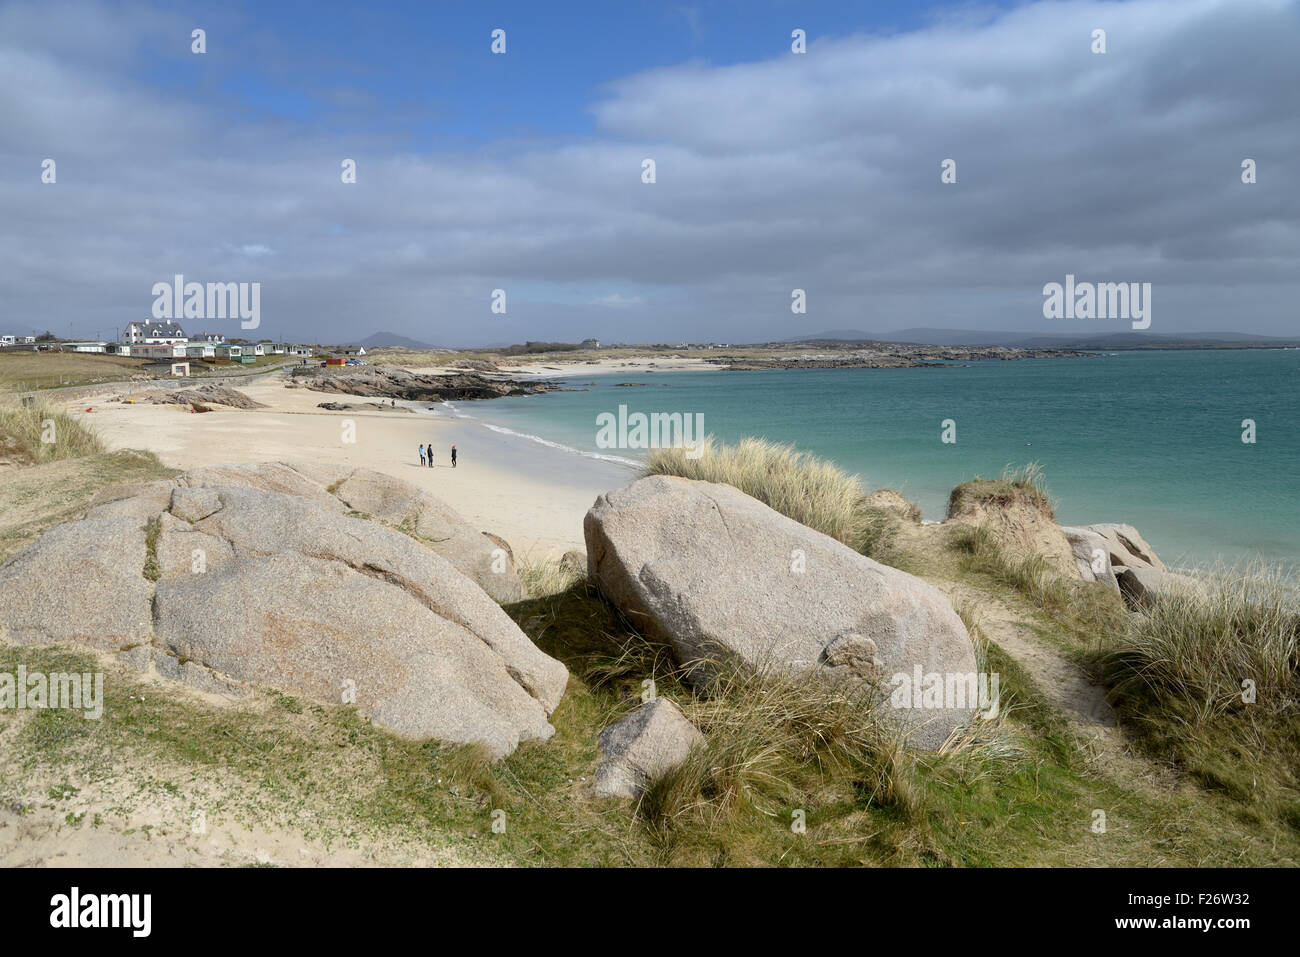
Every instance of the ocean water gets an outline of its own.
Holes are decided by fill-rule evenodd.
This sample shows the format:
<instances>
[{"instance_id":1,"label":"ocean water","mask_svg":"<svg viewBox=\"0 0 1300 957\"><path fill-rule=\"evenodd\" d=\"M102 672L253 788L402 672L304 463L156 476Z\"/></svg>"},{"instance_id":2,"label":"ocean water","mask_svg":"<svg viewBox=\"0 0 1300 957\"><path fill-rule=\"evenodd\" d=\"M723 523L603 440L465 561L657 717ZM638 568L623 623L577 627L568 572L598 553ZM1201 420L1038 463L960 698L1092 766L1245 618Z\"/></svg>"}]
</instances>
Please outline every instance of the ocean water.
<instances>
[{"instance_id":1,"label":"ocean water","mask_svg":"<svg viewBox=\"0 0 1300 957\"><path fill-rule=\"evenodd\" d=\"M931 368L654 372L573 376L567 383L585 390L462 404L457 409L488 427L571 448L577 453L639 460L639 449L597 449L597 416L626 404L628 411L701 413L705 432L728 442L751 435L796 445L860 474L869 488L894 487L921 506L925 520L942 520L951 487L974 476L997 477L1006 466L1039 463L1063 525L1118 521L1134 524L1168 563L1183 566L1250 560L1300 563L1300 349L1121 353L1092 358L991 361ZM956 422L956 443L941 442L942 421ZM1242 442L1244 419L1255 422L1255 443ZM615 386L628 381L647 384L633 388Z\"/></svg>"}]
</instances>

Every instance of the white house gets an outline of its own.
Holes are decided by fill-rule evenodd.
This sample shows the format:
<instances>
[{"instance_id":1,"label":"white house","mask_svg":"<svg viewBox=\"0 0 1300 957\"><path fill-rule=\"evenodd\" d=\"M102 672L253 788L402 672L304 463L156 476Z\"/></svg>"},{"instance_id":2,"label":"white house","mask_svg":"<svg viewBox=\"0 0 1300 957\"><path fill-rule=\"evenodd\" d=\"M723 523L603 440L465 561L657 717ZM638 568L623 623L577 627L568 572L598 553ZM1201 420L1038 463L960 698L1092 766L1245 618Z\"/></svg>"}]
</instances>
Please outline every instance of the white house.
<instances>
[{"instance_id":1,"label":"white house","mask_svg":"<svg viewBox=\"0 0 1300 957\"><path fill-rule=\"evenodd\" d=\"M206 359L215 358L216 352L217 344L204 341L191 341L185 348L185 354L188 359Z\"/></svg>"},{"instance_id":2,"label":"white house","mask_svg":"<svg viewBox=\"0 0 1300 957\"><path fill-rule=\"evenodd\" d=\"M313 351L309 346L291 345L287 347L288 355L299 357L312 357Z\"/></svg>"},{"instance_id":3,"label":"white house","mask_svg":"<svg viewBox=\"0 0 1300 957\"><path fill-rule=\"evenodd\" d=\"M0 335L0 347L16 345L17 337L10 335Z\"/></svg>"},{"instance_id":4,"label":"white house","mask_svg":"<svg viewBox=\"0 0 1300 957\"><path fill-rule=\"evenodd\" d=\"M361 356L366 355L366 350L361 346L354 346L348 346L340 347L334 351L333 355L338 355L350 357Z\"/></svg>"},{"instance_id":5,"label":"white house","mask_svg":"<svg viewBox=\"0 0 1300 957\"><path fill-rule=\"evenodd\" d=\"M179 323L167 319L166 321L149 321L129 323L123 335L123 341L129 344L166 344L185 343L188 338Z\"/></svg>"},{"instance_id":6,"label":"white house","mask_svg":"<svg viewBox=\"0 0 1300 957\"><path fill-rule=\"evenodd\" d=\"M215 345L227 342L225 335L218 333L201 333L189 336L190 343L203 342Z\"/></svg>"}]
</instances>

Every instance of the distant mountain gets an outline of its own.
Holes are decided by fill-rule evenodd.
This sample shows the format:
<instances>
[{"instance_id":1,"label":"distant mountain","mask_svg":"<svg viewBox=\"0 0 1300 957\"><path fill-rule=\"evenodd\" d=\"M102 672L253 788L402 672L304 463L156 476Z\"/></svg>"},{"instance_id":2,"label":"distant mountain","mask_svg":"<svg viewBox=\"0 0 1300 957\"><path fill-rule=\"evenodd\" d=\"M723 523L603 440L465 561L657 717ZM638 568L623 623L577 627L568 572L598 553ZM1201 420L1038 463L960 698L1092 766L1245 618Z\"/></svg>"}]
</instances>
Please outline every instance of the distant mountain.
<instances>
[{"instance_id":1,"label":"distant mountain","mask_svg":"<svg viewBox=\"0 0 1300 957\"><path fill-rule=\"evenodd\" d=\"M357 343L365 348L388 347L397 347L415 350L433 350L439 347L407 337L388 332L378 332Z\"/></svg>"},{"instance_id":2,"label":"distant mountain","mask_svg":"<svg viewBox=\"0 0 1300 957\"><path fill-rule=\"evenodd\" d=\"M858 330L839 330L783 340L789 342L838 342L845 343L871 341L942 346L1000 346L1031 349L1117 350L1213 346L1230 347L1300 345L1300 339L1275 337L1233 332L1212 332L1169 335L1129 332L1108 332L1060 334L1048 335L1026 332L965 330L919 327L892 331L887 333L869 333Z\"/></svg>"}]
</instances>

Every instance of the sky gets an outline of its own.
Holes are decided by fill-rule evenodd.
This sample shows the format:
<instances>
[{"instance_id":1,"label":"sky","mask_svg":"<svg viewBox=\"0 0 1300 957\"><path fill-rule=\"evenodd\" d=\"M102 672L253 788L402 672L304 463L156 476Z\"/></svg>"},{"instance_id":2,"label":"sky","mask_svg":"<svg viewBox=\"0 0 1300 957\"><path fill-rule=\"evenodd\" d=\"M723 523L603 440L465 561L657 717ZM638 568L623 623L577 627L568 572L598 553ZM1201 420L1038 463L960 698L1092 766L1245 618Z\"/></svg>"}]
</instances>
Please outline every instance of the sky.
<instances>
[{"instance_id":1,"label":"sky","mask_svg":"<svg viewBox=\"0 0 1300 957\"><path fill-rule=\"evenodd\" d=\"M184 320L187 330L341 344L384 330L451 348L594 337L606 342L762 342L843 329L875 334L916 327L1066 334L1130 331L1126 319L1045 318L1044 285L1065 280L1151 283L1150 334L1228 331L1300 336L1300 3L1295 0L1154 0L1047 2L352 3L0 2L0 332L108 338L152 314L156 282L260 282L260 328L251 334L230 319ZM192 30L205 30L206 53L193 53ZM806 33L806 53L792 52L794 29ZM803 290L807 312L792 312L793 290ZM941 182L944 160L953 160L956 182ZM1245 159L1255 161L1255 183L1242 182ZM491 50L496 29L505 30L505 53ZM1093 53L1095 30L1105 30L1105 53ZM494 290L504 291L504 314L493 312ZM342 181L349 158L357 181Z\"/></svg>"}]
</instances>

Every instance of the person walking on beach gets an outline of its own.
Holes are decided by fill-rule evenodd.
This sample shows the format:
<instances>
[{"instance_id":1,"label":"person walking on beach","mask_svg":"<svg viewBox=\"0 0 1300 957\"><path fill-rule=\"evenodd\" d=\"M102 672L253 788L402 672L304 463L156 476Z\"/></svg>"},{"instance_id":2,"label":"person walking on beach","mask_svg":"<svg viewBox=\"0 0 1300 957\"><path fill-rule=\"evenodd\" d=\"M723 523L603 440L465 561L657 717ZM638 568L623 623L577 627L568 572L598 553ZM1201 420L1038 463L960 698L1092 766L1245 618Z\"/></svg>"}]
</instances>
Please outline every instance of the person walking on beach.
<instances>
[{"instance_id":1,"label":"person walking on beach","mask_svg":"<svg viewBox=\"0 0 1300 957\"><path fill-rule=\"evenodd\" d=\"M432 443L429 443L427 450L427 463L428 467L433 468L433 448Z\"/></svg>"},{"instance_id":2,"label":"person walking on beach","mask_svg":"<svg viewBox=\"0 0 1300 957\"><path fill-rule=\"evenodd\" d=\"M457 453L456 446L452 444L451 451L451 463L453 468L456 468L457 462Z\"/></svg>"},{"instance_id":3,"label":"person walking on beach","mask_svg":"<svg viewBox=\"0 0 1300 957\"><path fill-rule=\"evenodd\" d=\"M425 446L422 444L418 447L419 451L419 455L420 465L423 466L426 464L426 451Z\"/></svg>"}]
</instances>

